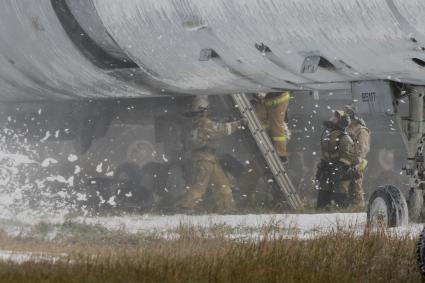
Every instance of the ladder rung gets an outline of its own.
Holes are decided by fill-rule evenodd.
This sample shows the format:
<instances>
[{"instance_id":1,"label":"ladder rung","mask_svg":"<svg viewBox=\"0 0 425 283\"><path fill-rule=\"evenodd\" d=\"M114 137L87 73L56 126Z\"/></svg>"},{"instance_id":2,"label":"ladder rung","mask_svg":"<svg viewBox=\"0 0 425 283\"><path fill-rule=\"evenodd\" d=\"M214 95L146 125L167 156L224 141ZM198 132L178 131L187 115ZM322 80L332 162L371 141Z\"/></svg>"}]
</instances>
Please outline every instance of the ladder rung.
<instances>
[{"instance_id":1,"label":"ladder rung","mask_svg":"<svg viewBox=\"0 0 425 283\"><path fill-rule=\"evenodd\" d=\"M290 180L281 162L269 137L265 132L260 123L256 115L255 111L247 97L243 94L234 94L233 98L241 114L248 119L249 128L266 161L266 162L282 192L285 194L288 202L295 209L302 205L297 193Z\"/></svg>"}]
</instances>

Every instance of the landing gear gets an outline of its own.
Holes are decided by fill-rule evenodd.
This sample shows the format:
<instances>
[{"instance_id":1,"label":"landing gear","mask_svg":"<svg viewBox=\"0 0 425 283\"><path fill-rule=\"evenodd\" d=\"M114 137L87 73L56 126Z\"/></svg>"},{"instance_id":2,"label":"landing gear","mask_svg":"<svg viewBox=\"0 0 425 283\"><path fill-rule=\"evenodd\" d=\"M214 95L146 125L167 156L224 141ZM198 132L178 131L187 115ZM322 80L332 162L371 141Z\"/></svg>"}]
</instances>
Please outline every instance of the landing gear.
<instances>
[{"instance_id":1,"label":"landing gear","mask_svg":"<svg viewBox=\"0 0 425 283\"><path fill-rule=\"evenodd\" d=\"M387 185L389 186L383 186L374 191L369 201L368 209L367 213L367 217L369 225L376 227L396 227L406 225L408 224L408 210L406 201L404 196L401 191L397 188L393 186Z\"/></svg>"},{"instance_id":2,"label":"landing gear","mask_svg":"<svg viewBox=\"0 0 425 283\"><path fill-rule=\"evenodd\" d=\"M417 260L420 271L423 277L425 278L425 229L421 232L417 246Z\"/></svg>"},{"instance_id":3,"label":"landing gear","mask_svg":"<svg viewBox=\"0 0 425 283\"><path fill-rule=\"evenodd\" d=\"M405 90L399 95L393 92L395 116L407 151L408 158L408 162L404 170L409 179L409 185L410 189L407 203L400 190L392 186L379 187L372 195L369 201L368 212L368 222L373 225L376 224L382 226L394 227L408 224L408 214L412 221L419 221L422 215L424 199L422 190L425 185L425 166L424 162L425 136L425 132L423 127L424 115L424 107L425 87L409 87L408 91ZM399 101L407 95L409 99L409 108L406 116L402 116L399 110Z\"/></svg>"},{"instance_id":4,"label":"landing gear","mask_svg":"<svg viewBox=\"0 0 425 283\"><path fill-rule=\"evenodd\" d=\"M424 199L423 190L421 189L417 189L411 188L409 192L409 194L407 202L409 210L409 220L412 222L419 223L423 221L424 219Z\"/></svg>"}]
</instances>

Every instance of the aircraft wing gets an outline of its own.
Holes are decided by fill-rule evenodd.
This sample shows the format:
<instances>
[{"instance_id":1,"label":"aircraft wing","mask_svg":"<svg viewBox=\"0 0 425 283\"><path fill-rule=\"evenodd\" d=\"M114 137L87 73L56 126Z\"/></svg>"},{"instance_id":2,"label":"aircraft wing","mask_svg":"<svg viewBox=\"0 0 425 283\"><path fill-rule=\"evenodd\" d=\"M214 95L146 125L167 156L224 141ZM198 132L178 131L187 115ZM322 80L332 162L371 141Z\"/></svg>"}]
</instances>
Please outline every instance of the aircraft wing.
<instances>
[{"instance_id":1,"label":"aircraft wing","mask_svg":"<svg viewBox=\"0 0 425 283\"><path fill-rule=\"evenodd\" d=\"M24 101L41 99L143 97L167 94L222 94L290 89L334 89L349 88L351 81L386 80L414 84L425 84L425 2L421 0L213 0L206 1L192 0L2 0L0 6L0 101Z\"/></svg>"}]
</instances>

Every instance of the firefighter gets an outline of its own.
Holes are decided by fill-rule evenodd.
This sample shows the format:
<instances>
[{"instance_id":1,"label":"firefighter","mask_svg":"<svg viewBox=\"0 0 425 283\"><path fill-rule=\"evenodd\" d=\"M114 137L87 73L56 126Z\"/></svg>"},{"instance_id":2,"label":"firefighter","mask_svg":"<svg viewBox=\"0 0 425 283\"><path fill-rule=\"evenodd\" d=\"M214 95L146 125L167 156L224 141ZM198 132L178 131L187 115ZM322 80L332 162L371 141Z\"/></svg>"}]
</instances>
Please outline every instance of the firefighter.
<instances>
[{"instance_id":1,"label":"firefighter","mask_svg":"<svg viewBox=\"0 0 425 283\"><path fill-rule=\"evenodd\" d=\"M185 194L178 204L178 207L187 210L191 210L196 209L203 200L208 192L212 199L212 210L220 212L226 212L234 210L234 202L230 182L218 160L216 153L219 140L226 135L230 135L240 130L246 124L245 120L221 123L211 120L208 116L208 111L209 103L207 97L196 97L193 102L192 111L194 117L193 126L191 132L191 145L193 165L194 179L193 185L189 186Z\"/></svg>"},{"instance_id":2,"label":"firefighter","mask_svg":"<svg viewBox=\"0 0 425 283\"><path fill-rule=\"evenodd\" d=\"M350 124L350 117L342 111L335 111L332 119L324 123L325 129L322 136L321 143L321 147L322 157L317 169L316 179L319 185L319 192L317 202L317 208L323 208L331 205L335 205L339 207L348 207L350 204L349 194L351 181L359 177L355 166L359 164L359 160L356 154L354 142L350 136L346 131L346 127Z\"/></svg>"},{"instance_id":3,"label":"firefighter","mask_svg":"<svg viewBox=\"0 0 425 283\"><path fill-rule=\"evenodd\" d=\"M358 157L361 161L358 166L359 178L352 181L350 193L353 205L361 207L364 207L365 203L365 193L363 187L364 173L367 165L367 161L366 157L370 150L370 130L368 129L364 120L356 114L354 107L347 105L345 107L345 111L350 117L351 121L348 127L347 126L347 131L353 140L355 145L355 151Z\"/></svg>"},{"instance_id":4,"label":"firefighter","mask_svg":"<svg viewBox=\"0 0 425 283\"><path fill-rule=\"evenodd\" d=\"M285 122L286 112L288 107L290 96L289 92L279 92L277 93L260 93L256 94L251 102L254 105L256 114L261 123L262 127L267 130L277 153L283 163L287 162L288 153L287 148L287 143L290 137L290 133L286 123ZM255 202L254 196L256 192L258 180L265 174L265 170L254 160L252 160L242 173L239 179L239 185L241 190L244 194L244 202L245 206L253 206Z\"/></svg>"},{"instance_id":5,"label":"firefighter","mask_svg":"<svg viewBox=\"0 0 425 283\"><path fill-rule=\"evenodd\" d=\"M253 102L257 116L261 123L263 128L267 129L276 151L283 163L287 162L288 155L287 146L290 137L290 133L286 123L285 122L286 113L288 108L290 96L289 92L279 92L275 93L260 93L255 96Z\"/></svg>"}]
</instances>

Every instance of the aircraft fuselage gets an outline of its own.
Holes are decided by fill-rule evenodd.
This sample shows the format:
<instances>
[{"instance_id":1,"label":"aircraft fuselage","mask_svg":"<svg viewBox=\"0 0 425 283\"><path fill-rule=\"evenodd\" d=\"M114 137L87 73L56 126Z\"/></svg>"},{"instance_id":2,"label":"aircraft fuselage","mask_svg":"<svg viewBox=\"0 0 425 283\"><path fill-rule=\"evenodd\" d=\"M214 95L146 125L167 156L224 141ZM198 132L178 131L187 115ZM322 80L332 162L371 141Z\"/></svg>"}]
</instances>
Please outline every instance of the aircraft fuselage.
<instances>
[{"instance_id":1,"label":"aircraft fuselage","mask_svg":"<svg viewBox=\"0 0 425 283\"><path fill-rule=\"evenodd\" d=\"M320 0L246 0L242 1L216 0L207 1L181 0L142 1L138 0L19 0L5 0L0 2L0 100L7 101L72 98L140 97L168 94L222 94L290 89L333 89L349 88L349 82L367 80L389 80L411 84L425 84L425 2L418 0L346 0L342 1Z\"/></svg>"}]
</instances>

